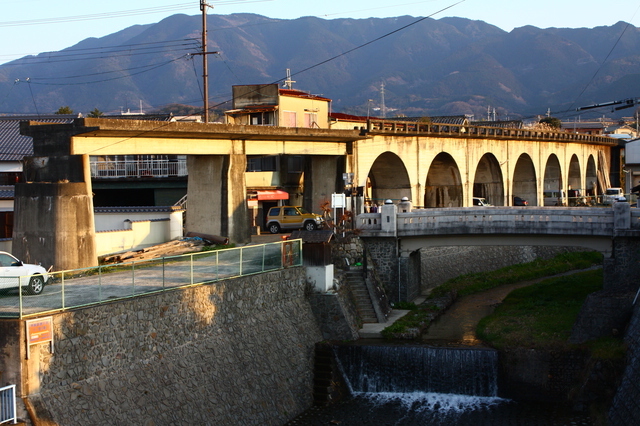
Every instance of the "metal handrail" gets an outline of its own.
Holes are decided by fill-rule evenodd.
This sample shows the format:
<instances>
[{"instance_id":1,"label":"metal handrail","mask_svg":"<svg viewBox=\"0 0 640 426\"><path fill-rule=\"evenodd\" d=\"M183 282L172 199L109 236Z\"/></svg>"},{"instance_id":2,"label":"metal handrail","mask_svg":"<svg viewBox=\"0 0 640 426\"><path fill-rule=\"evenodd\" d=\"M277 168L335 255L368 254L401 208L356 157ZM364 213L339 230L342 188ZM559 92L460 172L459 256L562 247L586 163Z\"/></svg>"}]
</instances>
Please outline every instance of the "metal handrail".
<instances>
[{"instance_id":1,"label":"metal handrail","mask_svg":"<svg viewBox=\"0 0 640 426\"><path fill-rule=\"evenodd\" d=\"M153 177L178 177L187 176L187 170L186 159L181 158L177 159L156 159L134 160L90 160L91 178L130 178Z\"/></svg>"},{"instance_id":2,"label":"metal handrail","mask_svg":"<svg viewBox=\"0 0 640 426\"><path fill-rule=\"evenodd\" d=\"M0 298L0 318L23 318L89 306L192 286L207 284L227 279L264 273L302 265L302 239L272 242L271 243L195 253L86 268L54 272L49 274L50 277L42 295L24 295L18 290L16 296L11 295Z\"/></svg>"},{"instance_id":3,"label":"metal handrail","mask_svg":"<svg viewBox=\"0 0 640 426\"><path fill-rule=\"evenodd\" d=\"M10 424L17 424L16 395L16 385L11 385L0 388L0 424L6 424L10 422Z\"/></svg>"}]
</instances>

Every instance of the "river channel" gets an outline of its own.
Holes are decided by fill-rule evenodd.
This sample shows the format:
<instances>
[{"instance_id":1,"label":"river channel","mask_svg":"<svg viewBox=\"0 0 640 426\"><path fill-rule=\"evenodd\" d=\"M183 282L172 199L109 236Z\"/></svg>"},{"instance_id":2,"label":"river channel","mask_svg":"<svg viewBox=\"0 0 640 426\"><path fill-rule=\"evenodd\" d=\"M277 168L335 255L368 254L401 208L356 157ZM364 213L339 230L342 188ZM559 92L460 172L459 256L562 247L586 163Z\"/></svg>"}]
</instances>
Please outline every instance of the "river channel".
<instances>
[{"instance_id":1,"label":"river channel","mask_svg":"<svg viewBox=\"0 0 640 426\"><path fill-rule=\"evenodd\" d=\"M595 425L594 421L588 415L572 412L561 406L545 403L521 403L493 396L462 395L443 392L354 392L352 397L329 407L312 407L287 425L334 425L349 426L372 425L437 425L448 426L470 425L474 426L489 425L493 426L512 425L532 426L567 425ZM535 280L501 287L478 294L460 298L422 335L421 346L437 348L441 347L454 348L483 349L483 344L476 336L475 331L478 321L490 313L512 290L532 284L541 280ZM398 362L397 368L404 370L414 368L403 362ZM360 339L359 345L367 343Z\"/></svg>"}]
</instances>

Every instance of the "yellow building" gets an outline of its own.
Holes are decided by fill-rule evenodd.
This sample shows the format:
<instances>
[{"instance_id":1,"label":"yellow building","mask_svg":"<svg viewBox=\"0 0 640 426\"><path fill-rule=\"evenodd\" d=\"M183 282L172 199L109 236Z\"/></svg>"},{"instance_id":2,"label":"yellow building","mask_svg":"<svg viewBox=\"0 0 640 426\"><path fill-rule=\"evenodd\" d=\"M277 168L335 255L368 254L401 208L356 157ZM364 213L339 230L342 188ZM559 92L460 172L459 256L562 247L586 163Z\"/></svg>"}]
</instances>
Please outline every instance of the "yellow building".
<instances>
[{"instance_id":1,"label":"yellow building","mask_svg":"<svg viewBox=\"0 0 640 426\"><path fill-rule=\"evenodd\" d=\"M287 87L282 89L276 83L263 85L245 85L233 86L233 109L225 112L226 124L274 126L294 128L329 128L328 120L330 108L330 99Z\"/></svg>"}]
</instances>

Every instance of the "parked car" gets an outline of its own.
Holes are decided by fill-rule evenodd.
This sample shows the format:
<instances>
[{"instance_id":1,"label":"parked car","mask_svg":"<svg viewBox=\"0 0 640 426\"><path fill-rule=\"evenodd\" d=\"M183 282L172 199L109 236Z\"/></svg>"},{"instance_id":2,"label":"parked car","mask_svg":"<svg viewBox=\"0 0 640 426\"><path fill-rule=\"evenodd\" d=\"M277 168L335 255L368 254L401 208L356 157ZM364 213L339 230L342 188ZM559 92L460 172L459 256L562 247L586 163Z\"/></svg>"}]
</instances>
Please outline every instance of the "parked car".
<instances>
[{"instance_id":1,"label":"parked car","mask_svg":"<svg viewBox=\"0 0 640 426\"><path fill-rule=\"evenodd\" d=\"M528 206L528 201L520 197L514 196L513 202L513 206Z\"/></svg>"},{"instance_id":2,"label":"parked car","mask_svg":"<svg viewBox=\"0 0 640 426\"><path fill-rule=\"evenodd\" d=\"M304 230L312 231L323 226L323 219L320 215L308 212L300 206L280 206L278 207L272 207L269 211L267 217L267 228L272 234L276 234L283 230L306 229Z\"/></svg>"},{"instance_id":3,"label":"parked car","mask_svg":"<svg viewBox=\"0 0 640 426\"><path fill-rule=\"evenodd\" d=\"M492 206L485 198L477 197L473 197L473 205L476 206Z\"/></svg>"},{"instance_id":4,"label":"parked car","mask_svg":"<svg viewBox=\"0 0 640 426\"><path fill-rule=\"evenodd\" d=\"M623 188L607 188L603 195L603 204L610 205L617 201L626 201L624 194Z\"/></svg>"},{"instance_id":5,"label":"parked car","mask_svg":"<svg viewBox=\"0 0 640 426\"><path fill-rule=\"evenodd\" d=\"M42 292L49 279L49 276L45 268L40 265L30 264L25 264L14 256L6 252L0 252L0 292L14 288L18 288L18 281L24 293L32 295L38 295Z\"/></svg>"}]
</instances>

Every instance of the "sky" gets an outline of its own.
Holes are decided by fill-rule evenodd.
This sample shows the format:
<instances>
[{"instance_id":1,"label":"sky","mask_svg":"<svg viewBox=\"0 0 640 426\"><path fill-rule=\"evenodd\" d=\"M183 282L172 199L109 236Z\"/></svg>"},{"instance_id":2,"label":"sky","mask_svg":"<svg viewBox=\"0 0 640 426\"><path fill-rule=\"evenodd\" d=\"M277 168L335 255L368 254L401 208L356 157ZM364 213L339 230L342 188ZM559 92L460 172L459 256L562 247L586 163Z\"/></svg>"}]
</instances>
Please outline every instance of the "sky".
<instances>
[{"instance_id":1,"label":"sky","mask_svg":"<svg viewBox=\"0 0 640 426\"><path fill-rule=\"evenodd\" d=\"M417 17L430 16L436 19L454 16L484 21L507 31L530 24L541 28L556 27L578 28L583 27L607 26L624 21L640 27L639 13L640 0L614 0L609 8L604 6L608 3L597 0L557 0L553 2L537 2L529 0L396 0L392 3L388 0L329 0L313 1L291 0L208 0L208 14L254 13L278 19L295 19L302 16L315 16L323 19L385 17L409 15ZM101 37L137 24L151 24L177 13L200 15L200 0L137 0L133 1L113 0L99 2L91 0L58 2L49 0L0 0L0 38L3 42L0 48L0 64L28 55L60 50L71 46L88 37Z\"/></svg>"}]
</instances>

